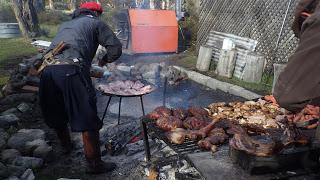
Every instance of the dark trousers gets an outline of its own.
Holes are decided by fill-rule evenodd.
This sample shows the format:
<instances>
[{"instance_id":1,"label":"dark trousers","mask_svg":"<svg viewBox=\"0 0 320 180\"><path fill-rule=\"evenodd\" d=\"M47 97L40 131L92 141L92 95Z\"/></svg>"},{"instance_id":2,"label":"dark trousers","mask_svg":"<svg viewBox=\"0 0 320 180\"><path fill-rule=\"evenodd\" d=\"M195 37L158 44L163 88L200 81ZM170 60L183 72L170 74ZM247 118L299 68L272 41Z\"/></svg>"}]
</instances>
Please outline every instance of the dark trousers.
<instances>
[{"instance_id":1,"label":"dark trousers","mask_svg":"<svg viewBox=\"0 0 320 180\"><path fill-rule=\"evenodd\" d=\"M97 115L96 98L96 94L90 78L88 74L80 70L80 67L75 65L53 65L45 68L41 76L39 93L42 112L46 123L50 128L60 129L66 127L69 122L72 131L76 132L93 131L101 129L103 124Z\"/></svg>"}]
</instances>

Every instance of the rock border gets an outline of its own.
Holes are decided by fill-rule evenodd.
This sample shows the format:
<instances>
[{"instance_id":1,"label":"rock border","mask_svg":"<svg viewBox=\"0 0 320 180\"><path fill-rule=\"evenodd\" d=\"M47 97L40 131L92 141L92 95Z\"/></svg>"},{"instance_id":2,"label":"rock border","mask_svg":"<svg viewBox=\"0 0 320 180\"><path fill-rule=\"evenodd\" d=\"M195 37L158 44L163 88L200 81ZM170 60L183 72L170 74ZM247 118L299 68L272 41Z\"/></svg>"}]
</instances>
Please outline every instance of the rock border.
<instances>
[{"instance_id":1,"label":"rock border","mask_svg":"<svg viewBox=\"0 0 320 180\"><path fill-rule=\"evenodd\" d=\"M187 74L188 78L200 84L215 90L218 89L230 94L237 96L242 97L249 100L256 99L262 97L261 95L257 94L246 89L242 87L232 84L224 82L218 80L202 74L195 71L191 71L179 66L171 66L174 68L179 71Z\"/></svg>"}]
</instances>

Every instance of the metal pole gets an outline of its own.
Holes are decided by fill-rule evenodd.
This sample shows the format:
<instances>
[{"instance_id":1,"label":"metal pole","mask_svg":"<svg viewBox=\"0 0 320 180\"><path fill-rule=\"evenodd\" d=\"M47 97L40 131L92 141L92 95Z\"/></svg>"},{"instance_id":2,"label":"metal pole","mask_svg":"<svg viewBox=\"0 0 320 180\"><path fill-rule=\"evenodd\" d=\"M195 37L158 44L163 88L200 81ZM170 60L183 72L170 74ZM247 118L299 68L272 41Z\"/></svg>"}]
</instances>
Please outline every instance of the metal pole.
<instances>
[{"instance_id":1,"label":"metal pole","mask_svg":"<svg viewBox=\"0 0 320 180\"><path fill-rule=\"evenodd\" d=\"M111 101L112 96L109 96L109 101L108 99L107 105L104 112L102 119L102 121L103 121L106 115L107 110Z\"/></svg>"},{"instance_id":2,"label":"metal pole","mask_svg":"<svg viewBox=\"0 0 320 180\"><path fill-rule=\"evenodd\" d=\"M141 125L143 134L143 138L145 151L146 161L149 162L151 158L150 148L148 138L148 134L147 127L145 122L143 122L143 118L141 121Z\"/></svg>"},{"instance_id":3,"label":"metal pole","mask_svg":"<svg viewBox=\"0 0 320 180\"><path fill-rule=\"evenodd\" d=\"M163 106L166 106L166 98L167 84L167 77L165 77L164 81L164 85L163 98Z\"/></svg>"},{"instance_id":4,"label":"metal pole","mask_svg":"<svg viewBox=\"0 0 320 180\"><path fill-rule=\"evenodd\" d=\"M120 97L119 104L118 118L118 126L120 123L120 117L121 113L120 115L121 109L121 105L122 97Z\"/></svg>"},{"instance_id":5,"label":"metal pole","mask_svg":"<svg viewBox=\"0 0 320 180\"><path fill-rule=\"evenodd\" d=\"M284 28L285 22L287 18L288 14L292 1L293 0L290 0L288 3L288 7L287 7L284 19L282 23L282 24L279 34L276 44L275 50L277 50L278 46L279 45L281 36Z\"/></svg>"},{"instance_id":6,"label":"metal pole","mask_svg":"<svg viewBox=\"0 0 320 180\"><path fill-rule=\"evenodd\" d=\"M145 116L145 112L144 107L142 95L141 94L140 99L141 104L143 115L144 116Z\"/></svg>"}]
</instances>

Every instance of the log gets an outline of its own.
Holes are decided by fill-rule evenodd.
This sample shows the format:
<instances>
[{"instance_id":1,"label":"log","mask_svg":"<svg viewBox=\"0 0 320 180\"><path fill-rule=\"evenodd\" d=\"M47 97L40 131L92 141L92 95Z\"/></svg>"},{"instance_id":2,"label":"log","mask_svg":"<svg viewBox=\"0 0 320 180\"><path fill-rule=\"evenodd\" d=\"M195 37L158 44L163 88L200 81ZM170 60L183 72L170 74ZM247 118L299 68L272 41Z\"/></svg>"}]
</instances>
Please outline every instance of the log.
<instances>
[{"instance_id":1,"label":"log","mask_svg":"<svg viewBox=\"0 0 320 180\"><path fill-rule=\"evenodd\" d=\"M203 46L200 47L200 48L198 57L196 67L199 71L208 71L210 66L212 54L212 48Z\"/></svg>"},{"instance_id":2,"label":"log","mask_svg":"<svg viewBox=\"0 0 320 180\"><path fill-rule=\"evenodd\" d=\"M248 53L246 56L246 64L244 68L242 80L246 82L255 83L260 83L261 81L265 65L265 59L262 55L254 53Z\"/></svg>"},{"instance_id":3,"label":"log","mask_svg":"<svg viewBox=\"0 0 320 180\"><path fill-rule=\"evenodd\" d=\"M220 52L220 55L218 65L216 71L216 73L220 76L226 77L228 78L232 78L236 62L236 51L234 50L226 50L222 49Z\"/></svg>"}]
</instances>

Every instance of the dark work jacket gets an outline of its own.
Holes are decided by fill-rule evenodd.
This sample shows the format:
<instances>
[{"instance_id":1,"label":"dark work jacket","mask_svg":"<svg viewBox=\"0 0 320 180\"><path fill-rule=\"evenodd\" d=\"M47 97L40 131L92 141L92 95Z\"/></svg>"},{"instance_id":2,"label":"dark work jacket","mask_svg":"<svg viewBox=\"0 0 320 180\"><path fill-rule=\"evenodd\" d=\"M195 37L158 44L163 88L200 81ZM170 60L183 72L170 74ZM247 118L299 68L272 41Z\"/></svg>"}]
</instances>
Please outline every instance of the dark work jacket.
<instances>
[{"instance_id":1,"label":"dark work jacket","mask_svg":"<svg viewBox=\"0 0 320 180\"><path fill-rule=\"evenodd\" d=\"M49 48L50 49L54 48L59 42L63 41L67 44L67 48L63 51L62 58L80 58L84 59L85 64L88 69L91 65L92 60L100 43L103 46L107 49L107 53L104 57L103 60L107 62L111 62L117 59L121 56L122 52L122 46L120 42L110 28L106 24L96 17L94 13L87 9L79 9L74 12L72 20L63 23L59 28L58 32L56 36L53 40Z\"/></svg>"},{"instance_id":2,"label":"dark work jacket","mask_svg":"<svg viewBox=\"0 0 320 180\"><path fill-rule=\"evenodd\" d=\"M274 91L274 96L281 107L293 112L299 111L305 107L308 104L320 106L320 11L316 11L313 15L306 19L301 29L300 40L298 47L294 54L290 57L287 65L283 72L281 73L277 82L276 83Z\"/></svg>"}]
</instances>

